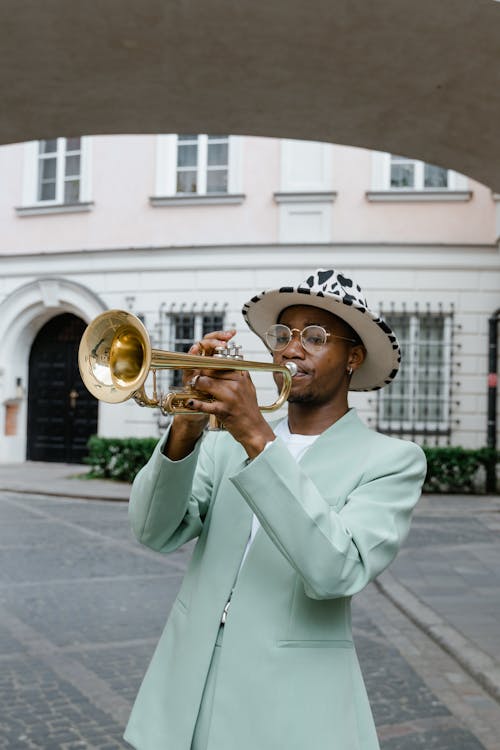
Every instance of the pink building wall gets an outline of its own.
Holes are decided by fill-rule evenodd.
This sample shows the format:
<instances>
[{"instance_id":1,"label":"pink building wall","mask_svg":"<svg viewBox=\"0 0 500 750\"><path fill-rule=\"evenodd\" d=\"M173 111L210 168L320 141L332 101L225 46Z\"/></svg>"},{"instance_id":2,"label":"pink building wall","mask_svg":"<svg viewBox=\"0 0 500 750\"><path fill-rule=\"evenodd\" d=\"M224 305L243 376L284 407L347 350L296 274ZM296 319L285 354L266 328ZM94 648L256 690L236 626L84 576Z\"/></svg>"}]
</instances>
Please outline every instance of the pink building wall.
<instances>
[{"instance_id":1,"label":"pink building wall","mask_svg":"<svg viewBox=\"0 0 500 750\"><path fill-rule=\"evenodd\" d=\"M154 194L156 162L156 138L152 136L96 136L91 139L91 199L94 204L90 212L19 216L14 209L22 205L24 145L20 144L0 147L0 253L4 254L128 247L210 245L275 244L279 242L279 208L272 195L280 190L281 141L249 137L242 140L241 186L246 199L239 204L152 207L148 198ZM372 185L372 151L334 145L331 150L332 166L332 191L337 192L331 213L331 240L335 243L412 243L491 244L496 241L495 205L490 189L472 181L467 185L473 196L470 201L389 202L371 203L366 196Z\"/></svg>"},{"instance_id":2,"label":"pink building wall","mask_svg":"<svg viewBox=\"0 0 500 750\"><path fill-rule=\"evenodd\" d=\"M495 206L490 189L470 179L468 189L473 192L471 200L466 202L422 201L369 203L365 193L371 189L372 179L372 152L364 149L341 146L333 146L333 172L334 188L337 192L333 213L333 233L335 242L369 242L477 244L490 244L496 242L495 219Z\"/></svg>"}]
</instances>

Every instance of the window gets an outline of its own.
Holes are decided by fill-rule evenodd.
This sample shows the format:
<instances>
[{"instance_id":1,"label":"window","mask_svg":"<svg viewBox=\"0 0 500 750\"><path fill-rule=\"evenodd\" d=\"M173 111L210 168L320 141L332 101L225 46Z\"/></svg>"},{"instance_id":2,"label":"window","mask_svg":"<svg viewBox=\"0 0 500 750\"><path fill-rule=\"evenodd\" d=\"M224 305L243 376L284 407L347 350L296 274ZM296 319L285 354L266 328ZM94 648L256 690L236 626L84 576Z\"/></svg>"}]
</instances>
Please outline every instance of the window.
<instances>
[{"instance_id":1,"label":"window","mask_svg":"<svg viewBox=\"0 0 500 750\"><path fill-rule=\"evenodd\" d=\"M241 167L242 153L242 138L238 136L197 134L173 134L157 136L157 162L155 192L150 201L153 206L231 203L242 203L245 197L241 192L242 171Z\"/></svg>"},{"instance_id":2,"label":"window","mask_svg":"<svg viewBox=\"0 0 500 750\"><path fill-rule=\"evenodd\" d=\"M192 193L201 194L228 193L229 145L229 137L224 135L177 135L177 154L176 193L181 194Z\"/></svg>"},{"instance_id":3,"label":"window","mask_svg":"<svg viewBox=\"0 0 500 750\"><path fill-rule=\"evenodd\" d=\"M451 344L452 317L443 313L416 313L410 314L405 313L386 315L386 320L396 333L402 349L402 359L400 371L393 382L378 392L378 400L377 429L388 434L427 435L448 435L450 431Z\"/></svg>"},{"instance_id":4,"label":"window","mask_svg":"<svg viewBox=\"0 0 500 750\"><path fill-rule=\"evenodd\" d=\"M80 199L81 177L81 138L57 138L38 142L38 173L37 202L77 203Z\"/></svg>"},{"instance_id":5,"label":"window","mask_svg":"<svg viewBox=\"0 0 500 750\"><path fill-rule=\"evenodd\" d=\"M19 216L44 213L89 211L92 206L90 195L90 137L59 137L55 138L29 142L24 145L24 165L22 205L16 209Z\"/></svg>"},{"instance_id":6,"label":"window","mask_svg":"<svg viewBox=\"0 0 500 750\"><path fill-rule=\"evenodd\" d=\"M403 189L418 190L433 189L449 189L449 170L422 162L395 155L391 155L390 174L390 185L391 189Z\"/></svg>"},{"instance_id":7,"label":"window","mask_svg":"<svg viewBox=\"0 0 500 750\"><path fill-rule=\"evenodd\" d=\"M202 339L205 334L215 330L222 330L224 327L224 314L221 312L206 312L202 313L172 313L170 316L170 323L171 339L170 350L177 352L187 352L194 342ZM172 370L171 374L170 386L182 386L182 370Z\"/></svg>"},{"instance_id":8,"label":"window","mask_svg":"<svg viewBox=\"0 0 500 750\"><path fill-rule=\"evenodd\" d=\"M371 189L366 192L367 199L372 202L417 202L440 201L469 201L472 197L467 177L452 170L407 157L383 152L373 151L372 156L372 170Z\"/></svg>"}]
</instances>

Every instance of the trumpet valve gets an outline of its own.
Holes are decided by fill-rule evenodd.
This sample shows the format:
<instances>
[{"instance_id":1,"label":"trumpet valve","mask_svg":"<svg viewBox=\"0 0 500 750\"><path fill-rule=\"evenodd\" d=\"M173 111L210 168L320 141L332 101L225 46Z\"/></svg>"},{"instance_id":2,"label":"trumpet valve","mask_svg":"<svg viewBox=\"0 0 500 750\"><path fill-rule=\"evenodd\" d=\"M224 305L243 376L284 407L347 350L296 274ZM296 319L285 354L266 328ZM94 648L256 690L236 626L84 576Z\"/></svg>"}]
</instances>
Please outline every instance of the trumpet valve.
<instances>
[{"instance_id":1,"label":"trumpet valve","mask_svg":"<svg viewBox=\"0 0 500 750\"><path fill-rule=\"evenodd\" d=\"M241 345L235 344L230 345L215 347L214 357L221 358L226 358L230 359L243 360L244 358L241 351L242 349Z\"/></svg>"},{"instance_id":2,"label":"trumpet valve","mask_svg":"<svg viewBox=\"0 0 500 750\"><path fill-rule=\"evenodd\" d=\"M237 344L235 344L231 347L231 351L230 355L232 359L243 360L244 358L242 354L242 346Z\"/></svg>"}]
</instances>

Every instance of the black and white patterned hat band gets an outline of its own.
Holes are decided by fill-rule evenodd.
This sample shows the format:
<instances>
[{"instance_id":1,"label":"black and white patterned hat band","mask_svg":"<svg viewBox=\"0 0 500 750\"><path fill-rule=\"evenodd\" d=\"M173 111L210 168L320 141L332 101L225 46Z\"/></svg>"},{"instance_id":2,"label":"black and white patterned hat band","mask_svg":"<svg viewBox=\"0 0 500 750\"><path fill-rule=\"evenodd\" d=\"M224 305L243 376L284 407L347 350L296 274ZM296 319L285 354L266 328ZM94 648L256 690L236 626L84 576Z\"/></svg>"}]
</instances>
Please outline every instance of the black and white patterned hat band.
<instances>
[{"instance_id":1,"label":"black and white patterned hat band","mask_svg":"<svg viewBox=\"0 0 500 750\"><path fill-rule=\"evenodd\" d=\"M276 323L280 314L284 309L293 305L310 305L327 311L342 319L356 331L366 348L366 357L361 367L354 372L350 384L350 390L365 391L379 389L390 383L397 374L401 358L400 348L395 335L386 322L376 313L370 310L361 288L355 281L346 274L330 269L318 269L304 281L295 286L287 286L263 292L255 296L243 306L242 313L249 327L265 342L265 333L272 324Z\"/></svg>"}]
</instances>

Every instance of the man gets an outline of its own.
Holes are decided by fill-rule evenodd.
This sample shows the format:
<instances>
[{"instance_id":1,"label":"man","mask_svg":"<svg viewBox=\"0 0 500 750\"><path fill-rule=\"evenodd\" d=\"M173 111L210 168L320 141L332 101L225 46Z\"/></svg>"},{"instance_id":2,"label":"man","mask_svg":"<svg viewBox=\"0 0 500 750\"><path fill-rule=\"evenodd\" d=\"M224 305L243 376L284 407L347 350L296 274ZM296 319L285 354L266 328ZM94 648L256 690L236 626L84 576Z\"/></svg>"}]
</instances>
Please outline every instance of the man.
<instances>
[{"instance_id":1,"label":"man","mask_svg":"<svg viewBox=\"0 0 500 750\"><path fill-rule=\"evenodd\" d=\"M380 389L396 375L400 357L398 343L390 328L368 308L358 285L345 275L321 268L297 287L283 287L254 297L242 310L247 323L267 345L277 363L295 362L297 369L289 398L288 418L269 425L259 411L249 373L216 370L189 373L197 390L212 396L214 401L191 400L192 415L178 415L133 486L130 509L132 526L140 542L165 553L198 536L192 560L133 709L125 737L137 750L376 750L379 744L352 640L349 600L390 563L408 532L411 512L418 498L425 473L424 453L415 445L370 431L348 406L347 391ZM235 334L231 331L212 333L190 351L209 354ZM203 433L208 413L218 415L226 431Z\"/></svg>"}]
</instances>

